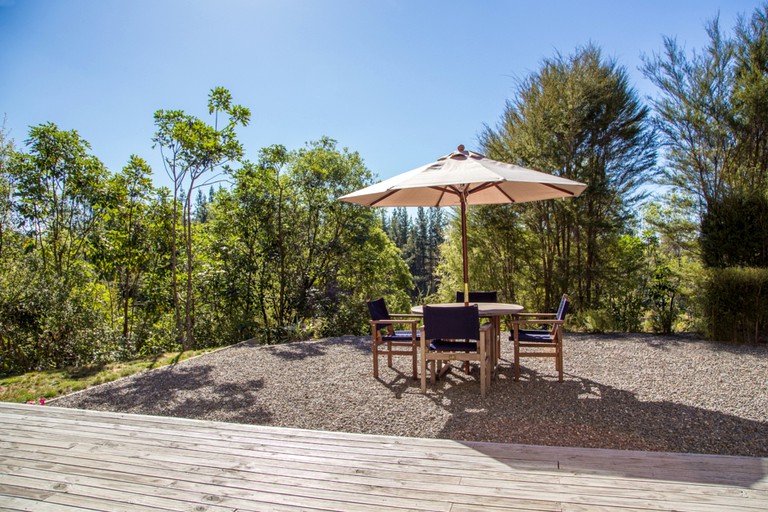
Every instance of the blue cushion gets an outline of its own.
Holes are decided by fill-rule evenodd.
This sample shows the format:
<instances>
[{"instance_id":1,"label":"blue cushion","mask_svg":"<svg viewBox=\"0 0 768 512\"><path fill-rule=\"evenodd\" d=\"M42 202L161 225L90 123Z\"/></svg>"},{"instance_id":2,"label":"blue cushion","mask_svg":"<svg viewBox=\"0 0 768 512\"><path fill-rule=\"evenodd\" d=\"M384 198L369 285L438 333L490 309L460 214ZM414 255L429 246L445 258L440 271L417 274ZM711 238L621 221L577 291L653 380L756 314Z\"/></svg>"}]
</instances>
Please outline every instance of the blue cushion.
<instances>
[{"instance_id":1,"label":"blue cushion","mask_svg":"<svg viewBox=\"0 0 768 512\"><path fill-rule=\"evenodd\" d=\"M520 329L518 332L518 341L535 342L545 342L549 343L553 342L549 331L545 330L526 330ZM514 337L514 330L512 334Z\"/></svg>"},{"instance_id":2,"label":"blue cushion","mask_svg":"<svg viewBox=\"0 0 768 512\"><path fill-rule=\"evenodd\" d=\"M410 341L412 338L412 332L409 330L397 330L393 335L387 334L382 336L382 340L387 341ZM416 339L420 338L418 329L416 332Z\"/></svg>"},{"instance_id":3,"label":"blue cushion","mask_svg":"<svg viewBox=\"0 0 768 512\"><path fill-rule=\"evenodd\" d=\"M477 352L477 342L452 341L448 341L437 339L430 342L430 349L436 351L445 351L468 352Z\"/></svg>"}]
</instances>

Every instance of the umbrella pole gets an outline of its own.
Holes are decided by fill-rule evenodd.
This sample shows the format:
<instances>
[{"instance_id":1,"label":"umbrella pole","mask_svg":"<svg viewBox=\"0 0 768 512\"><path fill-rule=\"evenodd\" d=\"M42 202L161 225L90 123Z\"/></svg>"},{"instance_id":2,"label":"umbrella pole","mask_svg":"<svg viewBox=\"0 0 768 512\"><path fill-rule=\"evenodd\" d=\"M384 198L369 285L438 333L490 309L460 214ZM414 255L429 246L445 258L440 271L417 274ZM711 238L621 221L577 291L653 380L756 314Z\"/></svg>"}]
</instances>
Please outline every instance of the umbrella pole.
<instances>
[{"instance_id":1,"label":"umbrella pole","mask_svg":"<svg viewBox=\"0 0 768 512\"><path fill-rule=\"evenodd\" d=\"M463 268L464 294L464 305L469 306L468 265L467 234L466 217L467 204L466 203L466 196L464 192L460 195L461 203L461 218L462 240Z\"/></svg>"}]
</instances>

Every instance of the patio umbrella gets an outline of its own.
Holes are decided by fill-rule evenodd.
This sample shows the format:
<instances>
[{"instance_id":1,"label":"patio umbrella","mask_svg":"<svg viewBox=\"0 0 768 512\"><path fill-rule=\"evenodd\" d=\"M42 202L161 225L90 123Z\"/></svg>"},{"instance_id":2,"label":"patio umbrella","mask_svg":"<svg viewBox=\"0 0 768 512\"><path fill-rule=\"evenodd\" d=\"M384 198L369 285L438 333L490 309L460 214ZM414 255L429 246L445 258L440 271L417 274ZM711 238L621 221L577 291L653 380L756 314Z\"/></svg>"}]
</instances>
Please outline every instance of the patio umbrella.
<instances>
[{"instance_id":1,"label":"patio umbrella","mask_svg":"<svg viewBox=\"0 0 768 512\"><path fill-rule=\"evenodd\" d=\"M433 162L338 198L347 202L376 207L460 206L461 217L463 270L465 305L469 297L467 251L466 209L468 205L516 203L558 198L576 197L586 188L585 184L553 175L490 159L480 154L465 150L462 144L457 150Z\"/></svg>"}]
</instances>

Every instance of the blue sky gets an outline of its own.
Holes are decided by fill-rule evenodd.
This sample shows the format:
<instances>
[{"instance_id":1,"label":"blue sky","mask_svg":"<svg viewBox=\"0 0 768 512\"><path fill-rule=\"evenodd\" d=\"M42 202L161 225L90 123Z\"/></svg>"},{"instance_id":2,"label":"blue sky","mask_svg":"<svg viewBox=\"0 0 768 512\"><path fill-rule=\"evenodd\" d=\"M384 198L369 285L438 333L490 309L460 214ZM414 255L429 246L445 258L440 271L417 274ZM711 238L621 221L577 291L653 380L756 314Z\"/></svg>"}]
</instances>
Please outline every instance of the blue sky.
<instances>
[{"instance_id":1,"label":"blue sky","mask_svg":"<svg viewBox=\"0 0 768 512\"><path fill-rule=\"evenodd\" d=\"M6 129L21 147L30 127L50 120L63 129L76 129L92 146L92 151L114 172L123 167L134 153L151 163L157 185L167 185L158 149L152 149L153 115L157 109L180 109L208 120L205 106L209 89L220 85L230 89L235 101L252 109L251 124L239 132L249 158L256 161L259 149L277 143L294 150L324 135L361 154L369 168L382 179L432 161L462 144L478 150L478 135L486 124L495 126L519 79L537 70L543 60L559 52L566 55L592 41L627 69L637 90L644 96L655 92L638 70L642 55L660 51L663 36L674 36L689 49L701 49L706 43L705 22L719 14L722 28L731 31L739 14L749 14L762 3L756 0L541 1L305 0L0 0L0 115L7 115Z\"/></svg>"}]
</instances>

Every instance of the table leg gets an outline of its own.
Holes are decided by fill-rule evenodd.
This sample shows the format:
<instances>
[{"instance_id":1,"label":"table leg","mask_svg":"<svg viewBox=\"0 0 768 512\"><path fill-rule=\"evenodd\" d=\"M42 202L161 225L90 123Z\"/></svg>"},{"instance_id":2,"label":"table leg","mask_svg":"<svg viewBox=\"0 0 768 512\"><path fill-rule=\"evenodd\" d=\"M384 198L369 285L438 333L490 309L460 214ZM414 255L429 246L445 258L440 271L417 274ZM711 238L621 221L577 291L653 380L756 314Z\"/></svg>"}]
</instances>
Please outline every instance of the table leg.
<instances>
[{"instance_id":1,"label":"table leg","mask_svg":"<svg viewBox=\"0 0 768 512\"><path fill-rule=\"evenodd\" d=\"M492 353L493 357L492 364L492 375L496 375L495 374L498 364L500 357L500 328L501 316L493 316L492 318L494 329L494 338L492 341L493 349Z\"/></svg>"}]
</instances>

